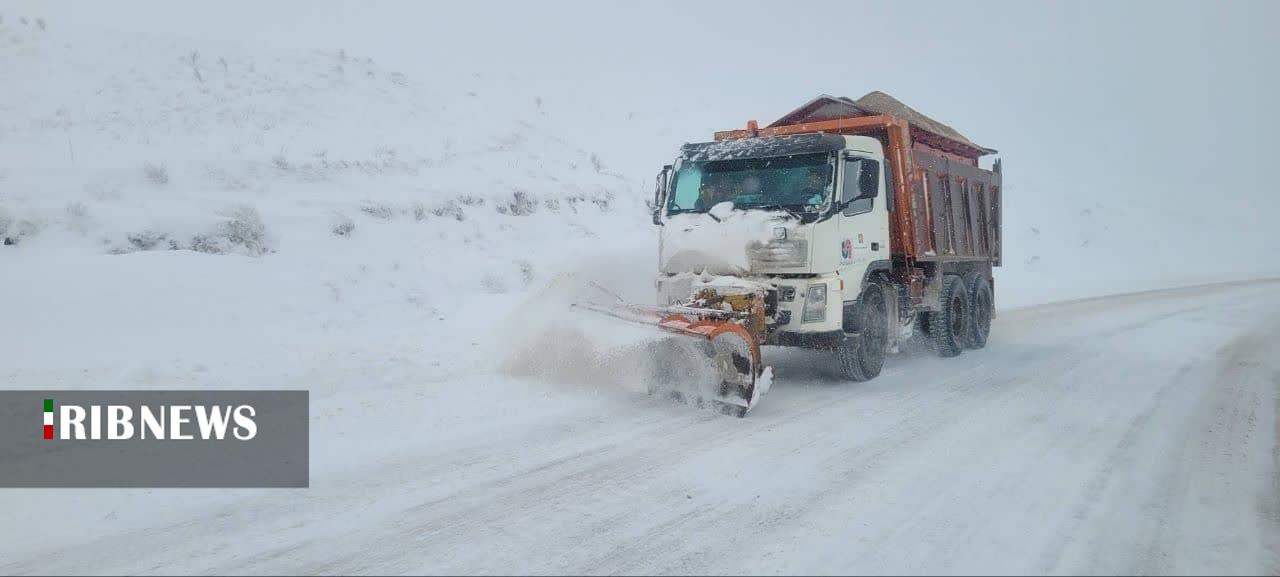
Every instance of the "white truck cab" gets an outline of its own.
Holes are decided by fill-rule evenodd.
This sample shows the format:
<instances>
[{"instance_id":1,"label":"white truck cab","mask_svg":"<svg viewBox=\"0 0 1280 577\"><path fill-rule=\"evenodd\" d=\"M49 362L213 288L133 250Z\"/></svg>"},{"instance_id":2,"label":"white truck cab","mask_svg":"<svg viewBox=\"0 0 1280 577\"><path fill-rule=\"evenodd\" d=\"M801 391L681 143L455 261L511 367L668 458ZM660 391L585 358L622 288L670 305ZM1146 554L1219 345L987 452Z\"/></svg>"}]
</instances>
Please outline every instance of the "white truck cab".
<instances>
[{"instance_id":1,"label":"white truck cab","mask_svg":"<svg viewBox=\"0 0 1280 577\"><path fill-rule=\"evenodd\" d=\"M722 287L738 278L744 286L766 286L774 309L770 311L769 341L779 344L803 344L807 337L838 336L843 329L843 305L857 300L869 271L889 267L889 205L891 187L882 142L869 136L815 134L773 139L769 143L734 141L686 145L676 163L660 176L660 198L654 221L663 224L660 239L659 305L683 302L699 284L714 283Z\"/></svg>"}]
</instances>

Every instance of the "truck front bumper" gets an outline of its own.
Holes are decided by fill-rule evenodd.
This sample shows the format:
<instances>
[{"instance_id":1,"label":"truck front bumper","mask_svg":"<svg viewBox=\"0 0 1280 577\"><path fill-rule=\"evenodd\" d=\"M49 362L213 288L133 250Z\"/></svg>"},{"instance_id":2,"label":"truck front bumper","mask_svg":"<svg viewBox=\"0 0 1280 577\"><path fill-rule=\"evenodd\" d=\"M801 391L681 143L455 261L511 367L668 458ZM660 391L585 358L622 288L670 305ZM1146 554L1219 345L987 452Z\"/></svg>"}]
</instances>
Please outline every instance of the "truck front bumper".
<instances>
[{"instance_id":1,"label":"truck front bumper","mask_svg":"<svg viewBox=\"0 0 1280 577\"><path fill-rule=\"evenodd\" d=\"M814 334L837 332L842 330L843 297L840 278L833 274L802 278L770 278L776 290L777 306L769 325L770 341L776 340L772 336L777 333ZM788 340L785 336L778 340Z\"/></svg>"},{"instance_id":2,"label":"truck front bumper","mask_svg":"<svg viewBox=\"0 0 1280 577\"><path fill-rule=\"evenodd\" d=\"M797 343L793 346L807 346L800 343L812 339L795 339L784 335L828 335L841 332L843 328L843 283L841 277L833 274L804 277L756 276L742 277L743 284L769 286L767 323L770 343ZM659 276L656 283L658 291L658 303L665 305L677 304L687 300L700 283L693 275Z\"/></svg>"}]
</instances>

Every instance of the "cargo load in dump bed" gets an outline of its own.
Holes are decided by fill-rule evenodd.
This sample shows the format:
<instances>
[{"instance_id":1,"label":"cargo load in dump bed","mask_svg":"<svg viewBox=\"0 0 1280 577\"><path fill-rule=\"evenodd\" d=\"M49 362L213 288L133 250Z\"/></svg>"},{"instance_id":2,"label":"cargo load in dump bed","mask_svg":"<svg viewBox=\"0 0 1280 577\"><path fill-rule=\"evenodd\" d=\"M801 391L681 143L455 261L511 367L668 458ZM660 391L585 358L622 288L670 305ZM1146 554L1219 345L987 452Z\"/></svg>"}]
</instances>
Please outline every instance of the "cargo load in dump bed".
<instances>
[{"instance_id":1,"label":"cargo load in dump bed","mask_svg":"<svg viewBox=\"0 0 1280 577\"><path fill-rule=\"evenodd\" d=\"M659 371L654 380L678 381L693 373L710 376L709 397L742 416L756 404L768 388L755 386L764 372L759 345L799 346L834 351L846 378L859 381L878 376L888 352L922 332L942 356L956 356L967 348L984 348L995 308L992 268L1001 264L1001 177L998 159L989 171L979 166L979 157L996 153L885 94L874 91L857 100L820 95L763 129L751 120L744 129L717 132L713 141L684 144L677 159L657 176L652 217L659 230L658 304L645 306L618 303L596 308L641 319L701 346L661 348L668 353L656 365L685 367L679 371Z\"/></svg>"}]
</instances>

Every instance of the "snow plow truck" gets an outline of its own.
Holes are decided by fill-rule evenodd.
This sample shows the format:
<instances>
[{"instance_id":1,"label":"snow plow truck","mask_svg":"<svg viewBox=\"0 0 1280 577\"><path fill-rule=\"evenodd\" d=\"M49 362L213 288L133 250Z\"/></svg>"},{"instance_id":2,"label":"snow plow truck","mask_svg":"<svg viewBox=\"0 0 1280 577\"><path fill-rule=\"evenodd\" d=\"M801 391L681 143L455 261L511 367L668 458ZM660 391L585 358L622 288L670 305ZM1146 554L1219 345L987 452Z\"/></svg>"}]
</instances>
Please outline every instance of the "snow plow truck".
<instances>
[{"instance_id":1,"label":"snow plow truck","mask_svg":"<svg viewBox=\"0 0 1280 577\"><path fill-rule=\"evenodd\" d=\"M821 95L763 129L753 120L743 129L716 132L713 141L685 144L676 160L658 173L652 204L652 222L660 227L656 306L624 306L634 318L646 318L665 330L701 345L657 352L655 383L687 378L698 361L675 356L701 353L713 386L709 396L729 413L744 417L765 393L760 345L804 347L831 351L847 379L861 382L879 375L888 353L897 352L899 344L921 332L943 358L985 346L995 312L995 288L991 269L1001 264L1001 165L998 158L982 169L978 159L995 153L879 91L856 100Z\"/></svg>"}]
</instances>

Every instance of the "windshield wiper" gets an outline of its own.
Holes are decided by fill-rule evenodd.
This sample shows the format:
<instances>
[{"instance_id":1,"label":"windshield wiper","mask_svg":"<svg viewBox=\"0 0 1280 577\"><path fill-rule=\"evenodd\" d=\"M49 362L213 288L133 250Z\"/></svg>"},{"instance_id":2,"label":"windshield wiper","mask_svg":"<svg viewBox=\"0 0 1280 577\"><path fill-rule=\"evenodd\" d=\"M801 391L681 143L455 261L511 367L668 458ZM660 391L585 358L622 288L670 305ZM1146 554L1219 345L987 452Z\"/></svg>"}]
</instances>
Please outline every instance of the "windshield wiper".
<instances>
[{"instance_id":1,"label":"windshield wiper","mask_svg":"<svg viewBox=\"0 0 1280 577\"><path fill-rule=\"evenodd\" d=\"M801 213L795 211L791 208L788 208L786 205L776 204L770 205L760 205L751 208L762 210L781 210L787 212L789 215L798 220L803 220L803 217Z\"/></svg>"}]
</instances>

